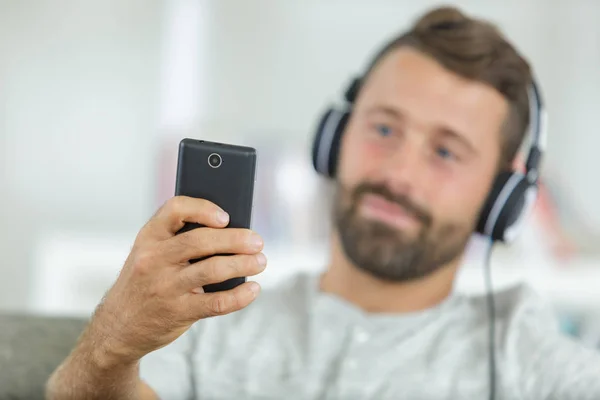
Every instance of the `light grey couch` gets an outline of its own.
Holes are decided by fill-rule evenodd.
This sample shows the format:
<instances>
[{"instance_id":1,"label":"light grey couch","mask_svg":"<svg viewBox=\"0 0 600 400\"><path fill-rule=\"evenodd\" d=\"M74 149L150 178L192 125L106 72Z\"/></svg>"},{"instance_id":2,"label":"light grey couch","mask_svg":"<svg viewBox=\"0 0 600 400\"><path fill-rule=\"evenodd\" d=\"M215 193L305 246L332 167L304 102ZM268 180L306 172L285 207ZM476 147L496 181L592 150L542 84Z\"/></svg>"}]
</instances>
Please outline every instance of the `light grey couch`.
<instances>
[{"instance_id":1,"label":"light grey couch","mask_svg":"<svg viewBox=\"0 0 600 400\"><path fill-rule=\"evenodd\" d=\"M51 373L67 356L83 330L87 321L83 319L69 318L60 318L31 315L0 313L0 400L36 400L44 398L44 389L45 383Z\"/></svg>"}]
</instances>

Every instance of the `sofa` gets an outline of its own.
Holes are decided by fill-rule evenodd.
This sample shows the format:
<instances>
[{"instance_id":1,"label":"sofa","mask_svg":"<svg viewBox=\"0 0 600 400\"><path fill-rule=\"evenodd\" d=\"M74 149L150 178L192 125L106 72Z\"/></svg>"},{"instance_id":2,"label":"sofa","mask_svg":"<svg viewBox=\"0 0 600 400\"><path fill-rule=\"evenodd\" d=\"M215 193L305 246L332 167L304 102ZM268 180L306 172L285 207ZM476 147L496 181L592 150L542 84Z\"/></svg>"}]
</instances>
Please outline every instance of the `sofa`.
<instances>
[{"instance_id":1,"label":"sofa","mask_svg":"<svg viewBox=\"0 0 600 400\"><path fill-rule=\"evenodd\" d=\"M44 398L44 387L48 378L53 371L67 356L87 323L86 319L43 316L36 315L0 312L0 400L40 400Z\"/></svg>"}]
</instances>

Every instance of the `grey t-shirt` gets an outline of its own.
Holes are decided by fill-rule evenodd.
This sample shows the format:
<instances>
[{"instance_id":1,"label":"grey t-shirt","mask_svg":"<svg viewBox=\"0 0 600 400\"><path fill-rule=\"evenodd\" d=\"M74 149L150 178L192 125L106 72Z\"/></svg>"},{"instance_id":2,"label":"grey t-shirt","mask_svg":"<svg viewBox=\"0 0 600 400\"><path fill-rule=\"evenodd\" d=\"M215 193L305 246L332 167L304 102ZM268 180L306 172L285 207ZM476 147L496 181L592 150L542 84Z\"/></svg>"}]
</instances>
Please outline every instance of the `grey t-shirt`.
<instances>
[{"instance_id":1,"label":"grey t-shirt","mask_svg":"<svg viewBox=\"0 0 600 400\"><path fill-rule=\"evenodd\" d=\"M239 312L200 321L175 342L146 356L141 363L141 377L165 400L202 399L301 399L320 400L407 399L414 400L487 399L489 394L488 343L488 315L485 297L470 297L454 294L441 304L425 311L406 314L368 314L339 298L319 291L317 275L298 275L275 290L264 290L253 304ZM573 400L600 399L600 352L586 348L559 333L555 317L531 290L523 285L496 293L496 329L497 399L514 400Z\"/></svg>"}]
</instances>

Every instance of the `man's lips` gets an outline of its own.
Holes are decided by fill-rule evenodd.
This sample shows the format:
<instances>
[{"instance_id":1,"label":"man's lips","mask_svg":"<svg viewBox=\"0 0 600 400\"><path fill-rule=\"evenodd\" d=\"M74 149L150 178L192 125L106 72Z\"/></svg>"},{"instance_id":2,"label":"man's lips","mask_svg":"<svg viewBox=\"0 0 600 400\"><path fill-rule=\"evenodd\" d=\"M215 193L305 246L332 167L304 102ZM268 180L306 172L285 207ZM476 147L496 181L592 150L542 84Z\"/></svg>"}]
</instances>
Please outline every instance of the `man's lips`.
<instances>
[{"instance_id":1,"label":"man's lips","mask_svg":"<svg viewBox=\"0 0 600 400\"><path fill-rule=\"evenodd\" d=\"M384 197L373 194L365 194L360 202L360 212L365 216L369 218L378 220L387 224L401 229L412 228L420 224L421 222L416 216L397 203L386 200Z\"/></svg>"}]
</instances>

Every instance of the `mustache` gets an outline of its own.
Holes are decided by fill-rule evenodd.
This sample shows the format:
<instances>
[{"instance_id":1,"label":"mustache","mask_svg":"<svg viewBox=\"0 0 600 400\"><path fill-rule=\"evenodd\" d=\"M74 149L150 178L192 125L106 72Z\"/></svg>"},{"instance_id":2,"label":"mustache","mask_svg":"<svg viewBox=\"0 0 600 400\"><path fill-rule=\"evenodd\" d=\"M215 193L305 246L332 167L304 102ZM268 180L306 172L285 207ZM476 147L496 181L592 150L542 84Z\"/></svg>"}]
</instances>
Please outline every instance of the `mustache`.
<instances>
[{"instance_id":1,"label":"mustache","mask_svg":"<svg viewBox=\"0 0 600 400\"><path fill-rule=\"evenodd\" d=\"M392 203L395 203L411 214L426 226L430 225L432 221L432 217L430 213L422 207L413 202L408 196L394 193L387 187L384 185L364 182L358 185L352 192L352 202L354 209L363 196L369 194L377 195Z\"/></svg>"}]
</instances>

